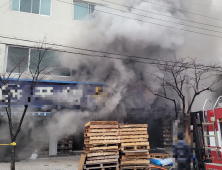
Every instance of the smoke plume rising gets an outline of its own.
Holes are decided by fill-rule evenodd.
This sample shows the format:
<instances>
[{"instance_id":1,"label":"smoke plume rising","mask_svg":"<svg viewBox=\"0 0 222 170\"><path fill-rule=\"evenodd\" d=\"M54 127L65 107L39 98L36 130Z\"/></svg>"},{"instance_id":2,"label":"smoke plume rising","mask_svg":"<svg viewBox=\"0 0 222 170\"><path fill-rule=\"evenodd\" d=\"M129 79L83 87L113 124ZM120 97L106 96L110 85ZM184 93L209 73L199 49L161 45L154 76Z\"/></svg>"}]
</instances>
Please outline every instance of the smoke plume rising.
<instances>
[{"instance_id":1,"label":"smoke plume rising","mask_svg":"<svg viewBox=\"0 0 222 170\"><path fill-rule=\"evenodd\" d=\"M129 0L131 1L123 1L113 2L124 6L115 5L105 1L103 6L95 6L95 17L77 31L77 36L70 44L73 46L84 47L84 48L123 54L134 56L141 56L156 59L160 56L167 57L172 57L178 48L184 44L184 34L179 30L153 24L147 23L146 22L161 24L168 26L175 27L175 23L163 22L148 17L152 17L162 19L166 18L160 15L152 14L157 13L174 17L180 17L185 18L185 15L180 11L165 8L142 1ZM159 98L158 100L161 104L155 103L156 99L152 94L145 92L141 89L137 89L133 91L127 91L125 86L133 80L140 84L147 84L154 87L146 71L152 65L138 63L131 61L124 61L124 60L93 57L95 55L101 55L101 53L87 52L83 50L78 51L82 53L86 53L93 56L87 56L75 55L67 56L67 61L64 56L62 61L64 65L75 71L75 73L72 78L73 81L81 81L105 83L111 89L116 89L111 92L111 96L105 103L105 107L95 113L91 112L84 112L72 111L63 118L55 116L58 121L58 126L64 127L63 125L72 120L73 124L73 131L80 125L83 129L85 123L90 120L116 120L123 122L126 118L128 113L135 111L135 109L143 109L139 115L143 117L150 117L145 121L147 122L155 118L169 114L173 114L172 108L168 106L166 110L166 104L172 106L171 103ZM181 1L160 1L160 3L177 8L185 8L186 4ZM64 134L69 125L67 128L58 128L58 134ZM110 54L105 56L128 59L130 57L117 56ZM174 18L167 18L166 21L181 22ZM105 7L106 5L113 8L126 11L127 12L123 12ZM79 114L83 117L84 113L86 118L80 122ZM153 114L155 109L159 109L158 113ZM176 28L184 28L180 25L177 25ZM153 13L144 12L140 10L146 10ZM138 116L136 113L134 116Z\"/></svg>"},{"instance_id":2,"label":"smoke plume rising","mask_svg":"<svg viewBox=\"0 0 222 170\"><path fill-rule=\"evenodd\" d=\"M153 86L148 74L144 71L151 67L151 65L116 59L103 58L77 55L72 54L62 58L61 62L65 66L73 70L74 75L69 79L73 81L80 81L106 83L110 90L110 97L105 102L105 107L97 111L81 110L51 110L53 116L43 122L41 120L36 121L32 118L26 116L21 133L18 138L23 138L24 143L30 143L25 147L29 150L39 146L35 143L36 139L48 140L48 134L55 132L59 139L66 135L73 134L82 135L85 123L91 120L118 120L121 124L126 119L129 113L135 117L130 120L126 120L132 123L149 123L149 126L152 126L152 119L167 115L171 115L174 113L172 104L164 99L158 99L151 94L139 89L132 91L127 91L125 87L132 79L139 84L145 84ZM66 42L73 46L124 54L132 56L139 56L156 59L160 56L166 57L170 57L177 54L184 44L185 40L185 36L184 32L169 27L183 28L183 26L154 19L153 18L162 19L173 22L182 23L174 18L165 17L154 13L175 17L186 18L187 16L181 11L171 9L174 8L186 9L187 5L184 1L162 0L157 2L173 8L167 8L149 3L139 0L114 1L114 2L125 6L119 6L101 0L102 6L96 6L94 18L83 26L74 30L77 33L72 42ZM83 50L74 51L94 55L101 55L101 53L87 52ZM130 57L116 56L110 54L105 56L128 59ZM126 11L124 12L107 8L106 6ZM133 119L137 117L141 117L138 121ZM45 126L38 126L41 122ZM3 131L0 131L0 136L2 135ZM141 10L153 12L149 13ZM165 26L155 25L160 24ZM140 112L135 111L140 109Z\"/></svg>"}]
</instances>

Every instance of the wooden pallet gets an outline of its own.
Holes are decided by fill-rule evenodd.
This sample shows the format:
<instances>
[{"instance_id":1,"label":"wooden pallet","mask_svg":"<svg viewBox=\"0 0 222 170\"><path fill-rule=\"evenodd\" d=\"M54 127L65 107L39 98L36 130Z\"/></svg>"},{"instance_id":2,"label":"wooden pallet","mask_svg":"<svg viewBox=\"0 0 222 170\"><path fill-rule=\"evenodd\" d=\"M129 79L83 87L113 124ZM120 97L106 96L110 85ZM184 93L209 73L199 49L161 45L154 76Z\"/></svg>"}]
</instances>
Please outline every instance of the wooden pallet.
<instances>
[{"instance_id":1,"label":"wooden pallet","mask_svg":"<svg viewBox=\"0 0 222 170\"><path fill-rule=\"evenodd\" d=\"M114 158L110 159L104 159L100 160L102 159L96 160L87 160L85 164L86 165L92 165L93 163L93 165L97 164L106 163L114 162L118 162L118 158Z\"/></svg>"},{"instance_id":2,"label":"wooden pallet","mask_svg":"<svg viewBox=\"0 0 222 170\"><path fill-rule=\"evenodd\" d=\"M148 165L142 165L140 166L122 166L121 165L120 170L139 170L137 169L146 170L151 170Z\"/></svg>"},{"instance_id":3,"label":"wooden pallet","mask_svg":"<svg viewBox=\"0 0 222 170\"><path fill-rule=\"evenodd\" d=\"M110 144L116 144L120 143L120 140L119 139L115 140L114 138L114 140L110 139L111 140L88 140L84 141L84 144L105 144L103 145Z\"/></svg>"},{"instance_id":4,"label":"wooden pallet","mask_svg":"<svg viewBox=\"0 0 222 170\"><path fill-rule=\"evenodd\" d=\"M110 156L105 156L91 157L87 157L87 161L92 160L98 160L111 159L115 159L113 158L118 159L119 157L119 155L112 155Z\"/></svg>"},{"instance_id":5,"label":"wooden pallet","mask_svg":"<svg viewBox=\"0 0 222 170\"><path fill-rule=\"evenodd\" d=\"M128 143L121 143L121 146L134 146L135 145L136 146L149 145L149 144L148 140L147 142L142 142Z\"/></svg>"},{"instance_id":6,"label":"wooden pallet","mask_svg":"<svg viewBox=\"0 0 222 170\"><path fill-rule=\"evenodd\" d=\"M81 157L80 158L78 170L83 170L86 158L86 155L85 154L81 154Z\"/></svg>"},{"instance_id":7,"label":"wooden pallet","mask_svg":"<svg viewBox=\"0 0 222 170\"><path fill-rule=\"evenodd\" d=\"M119 166L114 166L116 165L112 166L108 166L102 167L98 167L87 168L85 169L84 167L84 170L108 170L106 169L113 170L119 170Z\"/></svg>"},{"instance_id":8,"label":"wooden pallet","mask_svg":"<svg viewBox=\"0 0 222 170\"><path fill-rule=\"evenodd\" d=\"M121 147L122 152L123 151L126 150L130 151L141 150L147 150L147 152L150 148L150 146L148 145L142 145L140 146L125 146Z\"/></svg>"},{"instance_id":9,"label":"wooden pallet","mask_svg":"<svg viewBox=\"0 0 222 170\"><path fill-rule=\"evenodd\" d=\"M147 142L143 142L131 143L121 143L121 150L124 150L122 151L127 150L146 150L150 149L148 140Z\"/></svg>"},{"instance_id":10,"label":"wooden pallet","mask_svg":"<svg viewBox=\"0 0 222 170\"><path fill-rule=\"evenodd\" d=\"M106 163L102 162L100 163L98 162L94 164L86 164L84 165L84 169L88 170L91 169L103 169L110 168L114 168L118 170L119 169L119 165L118 161L116 162L112 162Z\"/></svg>"},{"instance_id":11,"label":"wooden pallet","mask_svg":"<svg viewBox=\"0 0 222 170\"><path fill-rule=\"evenodd\" d=\"M113 170L119 170L119 166L107 166L103 167L99 167L87 168L83 170L108 170L106 169Z\"/></svg>"},{"instance_id":12,"label":"wooden pallet","mask_svg":"<svg viewBox=\"0 0 222 170\"><path fill-rule=\"evenodd\" d=\"M148 142L148 139L138 138L136 139L122 139L121 138L120 143L130 143L143 142Z\"/></svg>"},{"instance_id":13,"label":"wooden pallet","mask_svg":"<svg viewBox=\"0 0 222 170\"><path fill-rule=\"evenodd\" d=\"M136 151L138 152L126 152L125 151L124 156L145 156L149 155L149 152L147 151L142 152Z\"/></svg>"},{"instance_id":14,"label":"wooden pallet","mask_svg":"<svg viewBox=\"0 0 222 170\"><path fill-rule=\"evenodd\" d=\"M123 135L119 136L120 138L120 140L125 139L139 139L137 138L147 139L148 141L148 136L149 138L148 134L144 134L146 135L143 134L141 135Z\"/></svg>"},{"instance_id":15,"label":"wooden pallet","mask_svg":"<svg viewBox=\"0 0 222 170\"><path fill-rule=\"evenodd\" d=\"M86 144L85 147L86 148L101 147L105 147L114 146L118 146L118 144L116 143L111 143L109 144Z\"/></svg>"},{"instance_id":16,"label":"wooden pallet","mask_svg":"<svg viewBox=\"0 0 222 170\"><path fill-rule=\"evenodd\" d=\"M132 127L134 128L120 128L119 130L120 132L129 131L147 131L147 128L142 127L144 128L140 128L134 127L136 128Z\"/></svg>"},{"instance_id":17,"label":"wooden pallet","mask_svg":"<svg viewBox=\"0 0 222 170\"><path fill-rule=\"evenodd\" d=\"M87 154L97 153L101 153L101 151L106 152L118 152L120 150L117 149L115 150L103 150L89 151L83 151L83 153L89 155Z\"/></svg>"},{"instance_id":18,"label":"wooden pallet","mask_svg":"<svg viewBox=\"0 0 222 170\"><path fill-rule=\"evenodd\" d=\"M115 132L119 132L119 129L94 129L86 128L84 132L87 133L104 133Z\"/></svg>"},{"instance_id":19,"label":"wooden pallet","mask_svg":"<svg viewBox=\"0 0 222 170\"><path fill-rule=\"evenodd\" d=\"M107 152L103 151L105 152L99 152L91 153L87 153L87 157L93 157L98 156L102 156L115 155L119 155L119 152L118 151L112 152Z\"/></svg>"},{"instance_id":20,"label":"wooden pallet","mask_svg":"<svg viewBox=\"0 0 222 170\"><path fill-rule=\"evenodd\" d=\"M107 132L95 133L89 133L91 132L87 133L84 133L84 137L100 136L105 136L103 137L108 136L119 136L119 132L117 130L116 132L110 131L111 132Z\"/></svg>"},{"instance_id":21,"label":"wooden pallet","mask_svg":"<svg viewBox=\"0 0 222 170\"><path fill-rule=\"evenodd\" d=\"M126 124L122 125L119 125L119 128L146 128L149 126L146 124Z\"/></svg>"},{"instance_id":22,"label":"wooden pallet","mask_svg":"<svg viewBox=\"0 0 222 170\"><path fill-rule=\"evenodd\" d=\"M83 153L88 155L89 154L96 153L100 153L98 152L103 150L99 150L97 151L93 151L95 152L89 151L83 151ZM104 152L118 152L118 150L104 150ZM112 155L112 154L111 153L111 155Z\"/></svg>"},{"instance_id":23,"label":"wooden pallet","mask_svg":"<svg viewBox=\"0 0 222 170\"><path fill-rule=\"evenodd\" d=\"M118 125L90 125L85 129L118 129Z\"/></svg>"},{"instance_id":24,"label":"wooden pallet","mask_svg":"<svg viewBox=\"0 0 222 170\"><path fill-rule=\"evenodd\" d=\"M114 144L114 146L110 145L112 146L107 145L103 146L105 145L99 146L86 147L82 148L86 151L92 151L107 150L118 150L118 144Z\"/></svg>"},{"instance_id":25,"label":"wooden pallet","mask_svg":"<svg viewBox=\"0 0 222 170\"><path fill-rule=\"evenodd\" d=\"M96 140L111 140L109 139L115 140L113 139L118 140L120 140L120 137L118 136L88 136L90 137L85 137L84 141L85 140L93 140L91 141Z\"/></svg>"},{"instance_id":26,"label":"wooden pallet","mask_svg":"<svg viewBox=\"0 0 222 170\"><path fill-rule=\"evenodd\" d=\"M150 158L162 158L162 159L171 157L170 154L160 153L150 153Z\"/></svg>"},{"instance_id":27,"label":"wooden pallet","mask_svg":"<svg viewBox=\"0 0 222 170\"><path fill-rule=\"evenodd\" d=\"M88 127L90 125L118 125L118 121L91 121L87 123L86 122L85 127Z\"/></svg>"},{"instance_id":28,"label":"wooden pallet","mask_svg":"<svg viewBox=\"0 0 222 170\"><path fill-rule=\"evenodd\" d=\"M145 131L120 131L119 134L120 136L125 135L147 135L147 130Z\"/></svg>"},{"instance_id":29,"label":"wooden pallet","mask_svg":"<svg viewBox=\"0 0 222 170\"><path fill-rule=\"evenodd\" d=\"M148 159L136 159L132 160L120 160L121 165L134 165L149 164L150 162L150 160Z\"/></svg>"},{"instance_id":30,"label":"wooden pallet","mask_svg":"<svg viewBox=\"0 0 222 170\"><path fill-rule=\"evenodd\" d=\"M122 155L121 158L123 160L138 159L146 159L150 158L150 155L148 154L146 155Z\"/></svg>"}]
</instances>

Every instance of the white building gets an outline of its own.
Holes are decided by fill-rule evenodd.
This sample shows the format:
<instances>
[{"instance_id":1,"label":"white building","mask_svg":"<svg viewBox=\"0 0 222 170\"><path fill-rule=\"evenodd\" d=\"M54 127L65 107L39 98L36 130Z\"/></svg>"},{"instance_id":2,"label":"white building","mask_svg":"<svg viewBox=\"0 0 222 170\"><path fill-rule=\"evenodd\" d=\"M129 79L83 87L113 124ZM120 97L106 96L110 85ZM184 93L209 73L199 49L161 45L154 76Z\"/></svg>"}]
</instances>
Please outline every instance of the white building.
<instances>
[{"instance_id":1,"label":"white building","mask_svg":"<svg viewBox=\"0 0 222 170\"><path fill-rule=\"evenodd\" d=\"M80 1L66 0L1 0L0 5L0 65L1 71L10 71L12 68L12 62L15 58L15 56L27 56L27 61L32 60L32 55L34 51L29 49L36 45L36 42L45 40L49 43L53 43L61 45L66 46L73 44L78 46L78 42L75 42L75 38L78 33L82 28L86 27L91 17L94 10L95 5L104 3L103 1L99 0ZM62 74L62 75L70 77L68 72ZM56 57L55 53L52 54ZM60 45L60 49L62 48Z\"/></svg>"}]
</instances>

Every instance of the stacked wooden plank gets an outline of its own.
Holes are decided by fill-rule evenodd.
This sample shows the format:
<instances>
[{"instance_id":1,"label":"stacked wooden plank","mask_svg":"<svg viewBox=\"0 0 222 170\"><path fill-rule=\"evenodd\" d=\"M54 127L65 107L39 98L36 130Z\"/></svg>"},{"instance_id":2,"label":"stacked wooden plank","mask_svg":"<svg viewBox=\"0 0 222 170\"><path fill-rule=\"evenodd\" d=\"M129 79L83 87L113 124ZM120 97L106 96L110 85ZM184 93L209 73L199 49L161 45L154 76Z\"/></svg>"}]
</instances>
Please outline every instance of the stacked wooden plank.
<instances>
[{"instance_id":1,"label":"stacked wooden plank","mask_svg":"<svg viewBox=\"0 0 222 170\"><path fill-rule=\"evenodd\" d=\"M149 151L150 147L149 146L147 128L147 124L131 124L127 125L119 125L119 131L121 146L121 154L120 165L120 169L149 169L149 162L150 164L149 157Z\"/></svg>"},{"instance_id":2,"label":"stacked wooden plank","mask_svg":"<svg viewBox=\"0 0 222 170\"><path fill-rule=\"evenodd\" d=\"M90 121L92 122L88 122L85 126L84 139L85 148L84 146L84 154L86 154L86 161L84 167L84 169L88 170L93 169L101 169L110 168L119 169L119 156L118 145L120 142L118 126L118 122L116 121Z\"/></svg>"},{"instance_id":3,"label":"stacked wooden plank","mask_svg":"<svg viewBox=\"0 0 222 170\"><path fill-rule=\"evenodd\" d=\"M162 158L160 159L170 158L171 157L170 154L166 153L150 153L150 158Z\"/></svg>"}]
</instances>

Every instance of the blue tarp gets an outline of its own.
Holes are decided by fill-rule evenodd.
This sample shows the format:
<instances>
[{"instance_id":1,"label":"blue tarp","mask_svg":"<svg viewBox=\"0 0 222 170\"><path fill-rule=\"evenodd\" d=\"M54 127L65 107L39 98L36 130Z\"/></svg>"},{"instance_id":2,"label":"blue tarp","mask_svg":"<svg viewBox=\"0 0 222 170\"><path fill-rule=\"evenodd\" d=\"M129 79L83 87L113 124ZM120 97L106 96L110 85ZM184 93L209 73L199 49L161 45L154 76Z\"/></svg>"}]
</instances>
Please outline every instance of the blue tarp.
<instances>
[{"instance_id":1,"label":"blue tarp","mask_svg":"<svg viewBox=\"0 0 222 170\"><path fill-rule=\"evenodd\" d=\"M173 159L171 158L168 158L164 159L150 159L150 163L160 166L172 166L173 164Z\"/></svg>"}]
</instances>

